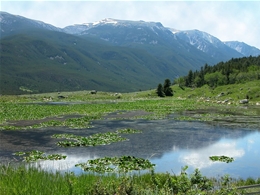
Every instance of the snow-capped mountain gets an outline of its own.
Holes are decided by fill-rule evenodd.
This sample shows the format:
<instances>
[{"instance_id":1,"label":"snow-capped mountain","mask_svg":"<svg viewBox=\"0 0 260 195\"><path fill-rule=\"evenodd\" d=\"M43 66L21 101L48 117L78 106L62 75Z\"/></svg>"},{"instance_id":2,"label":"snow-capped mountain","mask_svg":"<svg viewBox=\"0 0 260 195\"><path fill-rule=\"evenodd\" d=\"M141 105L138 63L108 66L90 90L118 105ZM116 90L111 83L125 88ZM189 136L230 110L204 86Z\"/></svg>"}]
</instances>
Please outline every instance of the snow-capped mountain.
<instances>
[{"instance_id":1,"label":"snow-capped mountain","mask_svg":"<svg viewBox=\"0 0 260 195\"><path fill-rule=\"evenodd\" d=\"M192 45L198 49L206 53L212 57L218 57L227 55L229 56L231 55L236 57L240 57L244 56L238 51L235 51L235 50L229 47L217 38L205 32L204 32L197 30L189 30L185 31L180 31L175 33L176 38L184 41Z\"/></svg>"},{"instance_id":2,"label":"snow-capped mountain","mask_svg":"<svg viewBox=\"0 0 260 195\"><path fill-rule=\"evenodd\" d=\"M227 44L226 45L242 54L245 56L256 56L260 55L260 50L257 48L249 45L243 42L233 41L228 41L223 43Z\"/></svg>"},{"instance_id":3,"label":"snow-capped mountain","mask_svg":"<svg viewBox=\"0 0 260 195\"><path fill-rule=\"evenodd\" d=\"M168 30L164 28L161 23L157 22L153 22L137 21L121 20L109 18L108 18L103 19L103 20L91 23L77 24L68 26L63 29L64 31L65 32L71 34L77 34L79 35L88 34L88 32L86 32L92 28L96 28L102 26L110 26L119 27L117 26L126 27L136 27L140 29L143 27L148 27L152 29L159 28L163 30Z\"/></svg>"},{"instance_id":4,"label":"snow-capped mountain","mask_svg":"<svg viewBox=\"0 0 260 195\"><path fill-rule=\"evenodd\" d=\"M132 46L138 44L143 45L147 44L152 45L170 45L176 49L176 48L190 52L194 51L190 46L204 53L210 57L225 61L231 58L253 55L252 56L259 55L259 49L249 46L249 45L236 42L223 42L208 33L197 30L190 30L182 31L171 28L164 27L161 23L157 22L133 21L108 18L91 23L77 24L68 26L62 29L49 24L43 23L45 22L30 19L20 16L10 14L6 12L0 12L1 37L19 33L21 31L32 29L38 29L62 32L79 36L93 36L106 41L117 45Z\"/></svg>"},{"instance_id":5,"label":"snow-capped mountain","mask_svg":"<svg viewBox=\"0 0 260 195\"><path fill-rule=\"evenodd\" d=\"M65 27L64 32L71 34L84 36L88 35L89 36L95 36L101 39L117 45L122 45L143 44L153 44L151 45L161 44L164 42L175 41L173 38L172 33L160 23L158 22L132 21L126 20L121 20L108 18L97 22L74 25Z\"/></svg>"},{"instance_id":6,"label":"snow-capped mountain","mask_svg":"<svg viewBox=\"0 0 260 195\"><path fill-rule=\"evenodd\" d=\"M95 36L103 40L119 45L129 45L130 43L141 44L158 44L162 43L175 45L176 41L182 45L181 48L186 47L187 51L190 51L190 48L186 45L188 44L203 52L211 57L226 60L233 57L233 58L252 55L255 55L254 49L250 50L247 48L248 53L242 52L226 44L217 38L205 32L197 30L189 30L183 31L172 28L164 27L161 23L157 22L134 21L122 20L108 18L97 22L73 25L65 27L63 30L67 33L77 35L90 35ZM254 53L250 53L251 50Z\"/></svg>"}]
</instances>

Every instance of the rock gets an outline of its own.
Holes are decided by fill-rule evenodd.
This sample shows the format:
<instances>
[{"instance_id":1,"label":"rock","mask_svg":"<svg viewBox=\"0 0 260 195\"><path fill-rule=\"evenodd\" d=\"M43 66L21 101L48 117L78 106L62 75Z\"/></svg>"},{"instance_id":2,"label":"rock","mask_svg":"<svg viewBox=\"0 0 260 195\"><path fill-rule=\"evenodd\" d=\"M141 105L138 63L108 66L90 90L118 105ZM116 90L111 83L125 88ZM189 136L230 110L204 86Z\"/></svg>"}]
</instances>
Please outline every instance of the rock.
<instances>
[{"instance_id":1,"label":"rock","mask_svg":"<svg viewBox=\"0 0 260 195\"><path fill-rule=\"evenodd\" d=\"M97 92L96 90L93 90L89 93L94 94L98 93Z\"/></svg>"},{"instance_id":2,"label":"rock","mask_svg":"<svg viewBox=\"0 0 260 195\"><path fill-rule=\"evenodd\" d=\"M249 103L249 100L247 99L242 99L244 100L239 100L241 101L238 103L243 104Z\"/></svg>"},{"instance_id":3,"label":"rock","mask_svg":"<svg viewBox=\"0 0 260 195\"><path fill-rule=\"evenodd\" d=\"M229 101L229 99L226 99L222 102L224 103L228 103Z\"/></svg>"},{"instance_id":4,"label":"rock","mask_svg":"<svg viewBox=\"0 0 260 195\"><path fill-rule=\"evenodd\" d=\"M58 98L60 99L64 99L65 97L66 96L59 95Z\"/></svg>"},{"instance_id":5,"label":"rock","mask_svg":"<svg viewBox=\"0 0 260 195\"><path fill-rule=\"evenodd\" d=\"M219 97L226 95L224 93L224 92L221 92L221 93L216 96Z\"/></svg>"}]
</instances>

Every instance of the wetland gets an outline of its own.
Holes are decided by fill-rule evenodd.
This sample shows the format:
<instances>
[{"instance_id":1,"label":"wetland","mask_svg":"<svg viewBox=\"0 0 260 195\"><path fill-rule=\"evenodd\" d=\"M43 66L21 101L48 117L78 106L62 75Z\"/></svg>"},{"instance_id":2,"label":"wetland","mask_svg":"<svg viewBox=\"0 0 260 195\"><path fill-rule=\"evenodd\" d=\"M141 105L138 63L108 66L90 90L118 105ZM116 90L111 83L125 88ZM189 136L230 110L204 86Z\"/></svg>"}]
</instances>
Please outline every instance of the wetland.
<instances>
[{"instance_id":1,"label":"wetland","mask_svg":"<svg viewBox=\"0 0 260 195\"><path fill-rule=\"evenodd\" d=\"M187 98L183 97L159 98L149 91L121 95L120 99L112 93L100 92L92 96L87 92L63 93L65 99L60 100L53 94L42 94L18 96L0 96L0 165L1 190L7 194L24 193L28 194L49 193L48 189L56 189L55 194L102 194L106 193L119 194L143 193L148 194L165 194L194 192L195 194L206 190L212 194L225 193L228 185L243 185L247 182L254 184L259 183L259 139L260 115L259 107L254 102L245 105L235 104L218 104L213 101L201 101L201 98ZM19 180L24 176L27 180Z\"/></svg>"},{"instance_id":2,"label":"wetland","mask_svg":"<svg viewBox=\"0 0 260 195\"><path fill-rule=\"evenodd\" d=\"M260 141L259 124L260 119L258 107L252 106L240 108L235 115L234 113L212 108L194 111L183 111L171 114L162 119L154 119L150 120L142 117L148 116L152 113L143 110L127 111L118 111L109 113L103 116L99 119L89 121L87 128L76 129L65 127L46 127L16 130L0 131L1 141L0 162L21 161L21 158L12 154L18 151L25 151L36 150L43 151L47 154L61 154L68 158L58 161L45 160L37 162L37 165L46 169L64 171L71 171L77 174L84 172L78 167L75 167L76 164L81 163L94 159L108 157L133 156L149 160L155 164L155 172L168 172L174 174L180 172L182 167L189 166L188 172L191 173L198 167L204 175L212 177L218 175L228 174L237 178L259 177L260 167L257 162L260 162ZM15 127L25 127L32 124L36 124L50 120L66 120L84 117L85 116L75 114L37 120L20 120L8 122ZM89 145L83 144L66 145L66 136L76 139L85 138L91 136L96 139L94 143ZM229 156L235 159L234 163L229 164L217 162L213 162L208 158L215 155L222 155ZM108 135L113 137L113 141L103 142L99 143L101 139L97 140L98 135ZM257 113L254 117L242 114L244 108L251 113ZM132 129L138 133L128 133L124 130ZM218 116L209 121L209 117ZM120 135L116 132L122 131ZM112 138L103 138L107 140ZM201 121L203 117L205 121Z\"/></svg>"}]
</instances>

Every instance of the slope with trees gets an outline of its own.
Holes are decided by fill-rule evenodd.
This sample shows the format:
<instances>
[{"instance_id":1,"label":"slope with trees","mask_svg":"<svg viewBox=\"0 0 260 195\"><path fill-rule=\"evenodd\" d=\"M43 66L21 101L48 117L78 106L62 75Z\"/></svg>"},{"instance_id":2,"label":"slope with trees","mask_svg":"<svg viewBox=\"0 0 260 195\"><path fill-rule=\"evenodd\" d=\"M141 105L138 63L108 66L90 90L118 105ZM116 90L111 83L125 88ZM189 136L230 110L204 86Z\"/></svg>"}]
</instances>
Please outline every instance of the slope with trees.
<instances>
[{"instance_id":1,"label":"slope with trees","mask_svg":"<svg viewBox=\"0 0 260 195\"><path fill-rule=\"evenodd\" d=\"M260 56L256 57L249 56L251 57L236 58L236 59L232 58L232 59L226 62L221 62L213 66L206 64L199 70L194 71L190 70L186 76L177 79L173 82L181 86L192 87L201 87L205 84L213 88L224 85L231 84L235 84L244 83L249 81L260 80Z\"/></svg>"}]
</instances>

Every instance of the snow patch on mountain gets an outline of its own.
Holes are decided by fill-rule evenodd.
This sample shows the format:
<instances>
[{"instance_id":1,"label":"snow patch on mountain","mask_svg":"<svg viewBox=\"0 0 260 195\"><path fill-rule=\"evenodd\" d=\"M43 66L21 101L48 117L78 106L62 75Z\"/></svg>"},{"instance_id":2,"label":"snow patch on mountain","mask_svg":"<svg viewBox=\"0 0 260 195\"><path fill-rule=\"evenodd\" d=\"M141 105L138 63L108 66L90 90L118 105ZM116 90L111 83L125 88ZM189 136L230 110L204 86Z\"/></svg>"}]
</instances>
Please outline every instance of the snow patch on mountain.
<instances>
[{"instance_id":1,"label":"snow patch on mountain","mask_svg":"<svg viewBox=\"0 0 260 195\"><path fill-rule=\"evenodd\" d=\"M116 26L116 27L120 26L124 27L133 28L131 27L141 30L147 27L154 31L157 35L158 34L157 30L167 30L161 23L157 22L146 22L141 20L139 21L122 20L109 18L105 18L105 19L91 23L87 23L74 25L66 26L68 27L63 28L64 32L71 34L78 34L78 35L86 33L87 30L101 26L108 25Z\"/></svg>"},{"instance_id":2,"label":"snow patch on mountain","mask_svg":"<svg viewBox=\"0 0 260 195\"><path fill-rule=\"evenodd\" d=\"M243 42L235 41L226 41L228 42L224 42L224 44L237 51L245 56L256 56L260 55L260 50L257 48L249 45Z\"/></svg>"},{"instance_id":3,"label":"snow patch on mountain","mask_svg":"<svg viewBox=\"0 0 260 195\"><path fill-rule=\"evenodd\" d=\"M104 19L100 21L95 22L94 21L93 26L100 24L115 24L119 23L115 20L110 18L105 18L107 19Z\"/></svg>"},{"instance_id":4,"label":"snow patch on mountain","mask_svg":"<svg viewBox=\"0 0 260 195\"><path fill-rule=\"evenodd\" d=\"M173 28L167 28L168 30L174 34L178 33L179 32L181 31Z\"/></svg>"}]
</instances>

